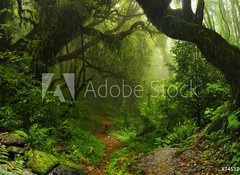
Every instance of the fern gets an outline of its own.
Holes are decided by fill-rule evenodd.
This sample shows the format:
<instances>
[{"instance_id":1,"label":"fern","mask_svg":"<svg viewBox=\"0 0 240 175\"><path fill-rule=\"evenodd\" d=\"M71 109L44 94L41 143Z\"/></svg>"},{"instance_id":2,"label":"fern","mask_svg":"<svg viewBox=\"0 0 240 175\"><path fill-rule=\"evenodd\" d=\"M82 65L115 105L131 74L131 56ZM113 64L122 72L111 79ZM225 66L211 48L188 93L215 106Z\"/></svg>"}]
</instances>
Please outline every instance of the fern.
<instances>
[{"instance_id":1,"label":"fern","mask_svg":"<svg viewBox=\"0 0 240 175\"><path fill-rule=\"evenodd\" d=\"M233 114L232 115L228 117L228 128L231 130L235 130L239 129L240 125L240 121L239 123L237 115Z\"/></svg>"},{"instance_id":2,"label":"fern","mask_svg":"<svg viewBox=\"0 0 240 175\"><path fill-rule=\"evenodd\" d=\"M0 174L9 175L7 174L16 175L21 175L23 174L24 162L24 161L20 159L16 159L13 161L9 161L9 154L5 145L1 145L3 146L0 146Z\"/></svg>"},{"instance_id":3,"label":"fern","mask_svg":"<svg viewBox=\"0 0 240 175\"><path fill-rule=\"evenodd\" d=\"M10 170L10 171L15 173L19 175L22 175L23 173L23 167L24 161L21 160L17 161L19 160L15 160L11 162L8 162L7 165L8 170Z\"/></svg>"},{"instance_id":4,"label":"fern","mask_svg":"<svg viewBox=\"0 0 240 175\"><path fill-rule=\"evenodd\" d=\"M2 164L6 164L8 161L8 157L9 155L5 145L1 145L3 146L0 146L0 166Z\"/></svg>"}]
</instances>

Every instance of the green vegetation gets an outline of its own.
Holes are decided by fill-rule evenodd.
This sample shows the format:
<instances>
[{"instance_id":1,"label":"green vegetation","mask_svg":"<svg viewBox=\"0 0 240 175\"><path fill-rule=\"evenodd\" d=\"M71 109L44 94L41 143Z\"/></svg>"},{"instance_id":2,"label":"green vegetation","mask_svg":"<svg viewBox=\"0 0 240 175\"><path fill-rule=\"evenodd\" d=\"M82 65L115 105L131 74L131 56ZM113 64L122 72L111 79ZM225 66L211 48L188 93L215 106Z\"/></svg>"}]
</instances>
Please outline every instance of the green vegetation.
<instances>
[{"instance_id":1,"label":"green vegetation","mask_svg":"<svg viewBox=\"0 0 240 175\"><path fill-rule=\"evenodd\" d=\"M35 151L31 153L27 153L29 154L29 159L27 163L28 166L32 168L33 171L42 175L45 174L55 166L58 164L58 159L55 157L51 155L49 155L43 152L37 151Z\"/></svg>"},{"instance_id":2,"label":"green vegetation","mask_svg":"<svg viewBox=\"0 0 240 175\"><path fill-rule=\"evenodd\" d=\"M106 174L108 175L117 174L115 175L127 174L125 175L130 174L128 169L129 167L127 166L131 165L132 162L141 156L141 154L137 154L137 153L128 148L123 148L125 149L121 149L114 152L110 160L110 162L107 167L107 171Z\"/></svg>"},{"instance_id":3,"label":"green vegetation","mask_svg":"<svg viewBox=\"0 0 240 175\"><path fill-rule=\"evenodd\" d=\"M0 171L2 174L11 175L9 174L19 175L23 174L23 170L24 162L23 157L17 154L13 161L8 161L10 155L9 154L7 149L5 145L2 145L0 148Z\"/></svg>"},{"instance_id":4,"label":"green vegetation","mask_svg":"<svg viewBox=\"0 0 240 175\"><path fill-rule=\"evenodd\" d=\"M182 1L156 0L149 2L145 0L67 0L63 1L15 0L1 0L0 7L0 174L14 174L18 175L36 173L43 175L55 171L63 173L74 172L93 174L99 171L108 175L135 174L142 173L142 167L132 167L136 161L158 148L176 148L173 168L184 174L202 173L207 174L238 174L240 170L240 53L239 49L240 25L240 0L230 0L226 2L222 0L199 0L191 5L191 0ZM113 140L119 141L116 146ZM191 8L196 6L196 12Z\"/></svg>"}]
</instances>

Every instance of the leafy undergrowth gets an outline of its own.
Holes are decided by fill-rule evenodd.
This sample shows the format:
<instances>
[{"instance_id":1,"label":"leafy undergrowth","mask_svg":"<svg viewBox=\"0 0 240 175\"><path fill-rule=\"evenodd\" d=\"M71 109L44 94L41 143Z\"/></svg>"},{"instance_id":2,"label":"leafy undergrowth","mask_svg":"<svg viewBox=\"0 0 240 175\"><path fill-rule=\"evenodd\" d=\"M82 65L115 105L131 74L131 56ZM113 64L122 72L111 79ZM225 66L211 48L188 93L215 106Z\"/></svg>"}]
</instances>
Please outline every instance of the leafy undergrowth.
<instances>
[{"instance_id":1,"label":"leafy undergrowth","mask_svg":"<svg viewBox=\"0 0 240 175\"><path fill-rule=\"evenodd\" d=\"M118 150L114 152L110 160L108 165L107 166L106 175L126 175L130 174L128 171L128 165L129 167L131 163L142 155L143 154L137 153L129 148L124 148L119 150Z\"/></svg>"},{"instance_id":2,"label":"leafy undergrowth","mask_svg":"<svg viewBox=\"0 0 240 175\"><path fill-rule=\"evenodd\" d=\"M197 172L200 172L205 174L209 173L216 174L232 174L236 175L239 174L240 158L240 145L238 119L239 115L239 111L234 111L230 110L229 105L226 103L214 110L208 110L205 114L211 121L204 130L192 136L183 143L185 146L178 150L176 154L175 164L177 168L177 170L183 174L193 174Z\"/></svg>"},{"instance_id":3,"label":"leafy undergrowth","mask_svg":"<svg viewBox=\"0 0 240 175\"><path fill-rule=\"evenodd\" d=\"M42 127L38 124L33 125L30 129L29 134L30 142L33 147L39 150L47 152L55 155L59 157L63 161L68 160L68 159L79 164L83 162L87 162L98 163L101 159L103 155L104 151L104 146L89 132L81 129L78 125L78 120L70 119L65 121L56 128L50 128Z\"/></svg>"},{"instance_id":4,"label":"leafy undergrowth","mask_svg":"<svg viewBox=\"0 0 240 175\"><path fill-rule=\"evenodd\" d=\"M0 147L0 174L8 175L13 174L11 175L16 175L23 174L23 169L24 161L23 156L18 155L14 157L14 160L10 161L9 160L9 154L6 148L6 146L2 145Z\"/></svg>"},{"instance_id":5,"label":"leafy undergrowth","mask_svg":"<svg viewBox=\"0 0 240 175\"><path fill-rule=\"evenodd\" d=\"M112 134L118 138L118 139L122 140L125 144L138 150L145 153L150 151L157 147L156 146L156 145L150 143L149 138L147 139L144 137L138 138L136 132L123 129L121 130L112 132L114 133ZM146 141L147 140L149 141Z\"/></svg>"},{"instance_id":6,"label":"leafy undergrowth","mask_svg":"<svg viewBox=\"0 0 240 175\"><path fill-rule=\"evenodd\" d=\"M0 53L0 60L5 60L0 66L0 75L1 83L3 86L1 94L5 94L2 98L3 103L0 107L0 132L12 132L17 129L24 131L29 135L25 136L20 132L17 133L26 138L30 148L52 154L59 158L64 162L74 162L80 165L83 161L87 161L97 163L101 160L104 151L104 147L91 133L94 128L94 126L96 119L92 117L92 112L88 104L84 101L61 103L58 98L53 96L54 91L49 89L43 101L42 98L42 89L41 84L31 72L30 70L32 59L30 56L24 54L24 56L19 56L15 53L11 52Z\"/></svg>"},{"instance_id":7,"label":"leafy undergrowth","mask_svg":"<svg viewBox=\"0 0 240 175\"><path fill-rule=\"evenodd\" d=\"M115 136L122 141L127 145L141 152L147 153L156 148L157 148L157 145L153 144L155 143L155 140L159 135L155 132L148 133L144 135L140 136L138 136L139 130L139 128L142 128L142 123L138 121L140 120L135 119L133 120L128 128L125 127L125 122L123 117L111 117L111 119L113 122L114 123L114 127L111 128L110 132Z\"/></svg>"},{"instance_id":8,"label":"leafy undergrowth","mask_svg":"<svg viewBox=\"0 0 240 175\"><path fill-rule=\"evenodd\" d=\"M181 123L173 128L173 132L163 135L159 134L158 130L141 135L138 135L137 131L127 129L123 129L115 131L113 131L114 135L123 141L128 145L138 150L143 152L147 152L151 151L156 148L161 147L163 147L171 145L182 144L184 145L187 138L196 133L198 128L196 126L191 120Z\"/></svg>"},{"instance_id":9,"label":"leafy undergrowth","mask_svg":"<svg viewBox=\"0 0 240 175\"><path fill-rule=\"evenodd\" d=\"M239 167L239 163L240 159L239 158L240 144L236 142L232 143L230 140L225 140L225 142L221 144L217 142L213 142L213 140L211 139L207 139L188 148L182 148L177 151L175 160L175 164L177 172L181 172L183 174L192 174L201 172L201 173L205 174L209 173L216 174L236 174L236 175L240 172L233 172L233 170L228 171L230 167L235 167L235 168ZM222 169L225 167L227 169Z\"/></svg>"},{"instance_id":10,"label":"leafy undergrowth","mask_svg":"<svg viewBox=\"0 0 240 175\"><path fill-rule=\"evenodd\" d=\"M216 109L207 109L203 117L209 121L207 125L199 132L194 122L186 121L177 125L173 128L172 132L165 135L159 135L158 131L150 132L140 136L139 137L136 131L128 129L114 130L114 134L128 145L136 149L147 153L157 147L174 146L179 147L176 153L174 161L176 171L180 174L192 174L196 173L211 174L232 174L236 175L239 174L240 160L240 150L239 127L240 124L239 119L239 110L232 110L230 103L225 103ZM118 159L117 154L113 158L109 166L109 169L113 169L120 170L117 163ZM125 154L123 158L126 164L132 160L127 159ZM124 173L128 171L123 168Z\"/></svg>"}]
</instances>

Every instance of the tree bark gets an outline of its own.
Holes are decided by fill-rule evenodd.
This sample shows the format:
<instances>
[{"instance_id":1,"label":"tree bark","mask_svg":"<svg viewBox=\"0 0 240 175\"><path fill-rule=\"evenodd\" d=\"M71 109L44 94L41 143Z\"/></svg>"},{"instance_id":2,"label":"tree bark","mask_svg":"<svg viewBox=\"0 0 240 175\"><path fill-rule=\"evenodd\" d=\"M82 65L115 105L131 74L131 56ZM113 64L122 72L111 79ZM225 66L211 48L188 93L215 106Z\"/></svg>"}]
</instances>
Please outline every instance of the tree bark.
<instances>
[{"instance_id":1,"label":"tree bark","mask_svg":"<svg viewBox=\"0 0 240 175\"><path fill-rule=\"evenodd\" d=\"M174 16L166 14L160 18L156 17L159 14L155 13L155 17L152 17L154 15L151 9L144 5L144 0L137 0L142 7L145 13L154 26L159 30L169 37L175 39L191 42L197 45L201 52L205 57L207 61L218 69L223 73L231 88L231 92L233 101L236 107L240 107L240 52L239 48L228 43L224 38L214 31L207 28L202 25L194 23L191 23Z\"/></svg>"},{"instance_id":2,"label":"tree bark","mask_svg":"<svg viewBox=\"0 0 240 175\"><path fill-rule=\"evenodd\" d=\"M10 15L10 14L7 10L11 8L11 4L9 0L1 0L0 7L0 51L4 51L7 50L7 49L10 45L11 38L8 36L7 31L4 27L4 23L5 24L7 23L7 19Z\"/></svg>"}]
</instances>

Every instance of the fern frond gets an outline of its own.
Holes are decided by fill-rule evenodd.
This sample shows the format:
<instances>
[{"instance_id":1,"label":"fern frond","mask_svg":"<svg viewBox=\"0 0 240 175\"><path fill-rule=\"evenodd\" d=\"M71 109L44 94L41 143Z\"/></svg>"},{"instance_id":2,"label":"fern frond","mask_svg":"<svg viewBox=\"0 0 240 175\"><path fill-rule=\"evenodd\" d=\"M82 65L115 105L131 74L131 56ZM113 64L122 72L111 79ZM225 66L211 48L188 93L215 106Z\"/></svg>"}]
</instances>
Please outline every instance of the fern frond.
<instances>
[{"instance_id":1,"label":"fern frond","mask_svg":"<svg viewBox=\"0 0 240 175\"><path fill-rule=\"evenodd\" d=\"M6 146L2 145L1 147L0 145L0 174L4 174L6 175L10 174L17 175L21 175L23 174L24 162L23 160L19 160L9 161L9 154L7 150Z\"/></svg>"},{"instance_id":2,"label":"fern frond","mask_svg":"<svg viewBox=\"0 0 240 175\"><path fill-rule=\"evenodd\" d=\"M19 160L21 161L13 160L15 161L8 162L7 165L8 170L10 170L10 171L20 175L23 174L23 167L24 161Z\"/></svg>"},{"instance_id":3,"label":"fern frond","mask_svg":"<svg viewBox=\"0 0 240 175\"><path fill-rule=\"evenodd\" d=\"M1 147L0 145L0 163L4 164L7 163L9 154L8 153L7 148L6 150L6 146L2 145Z\"/></svg>"}]
</instances>

